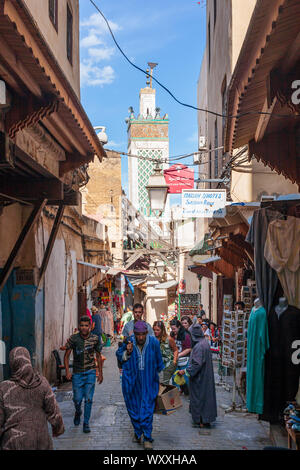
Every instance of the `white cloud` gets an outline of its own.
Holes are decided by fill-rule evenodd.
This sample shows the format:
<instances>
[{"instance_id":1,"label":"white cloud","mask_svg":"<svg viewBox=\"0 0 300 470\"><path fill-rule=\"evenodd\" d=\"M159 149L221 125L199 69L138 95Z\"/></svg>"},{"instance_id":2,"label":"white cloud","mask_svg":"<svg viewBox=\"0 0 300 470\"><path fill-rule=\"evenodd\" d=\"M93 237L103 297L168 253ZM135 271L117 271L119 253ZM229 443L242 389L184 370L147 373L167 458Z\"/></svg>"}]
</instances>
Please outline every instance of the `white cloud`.
<instances>
[{"instance_id":1,"label":"white cloud","mask_svg":"<svg viewBox=\"0 0 300 470\"><path fill-rule=\"evenodd\" d=\"M125 147L126 143L122 142L118 143L112 140L110 140L106 145L108 149L113 148L120 148Z\"/></svg>"},{"instance_id":2,"label":"white cloud","mask_svg":"<svg viewBox=\"0 0 300 470\"><path fill-rule=\"evenodd\" d=\"M92 62L82 62L80 67L81 83L81 87L88 86L101 86L105 85L110 84L114 81L115 77L115 72L113 68L109 65L102 67L98 67Z\"/></svg>"},{"instance_id":3,"label":"white cloud","mask_svg":"<svg viewBox=\"0 0 300 470\"><path fill-rule=\"evenodd\" d=\"M115 53L115 48L109 47L104 39L104 35L109 35L109 30L104 20L99 13L95 13L80 22L82 37L80 44L82 51L81 51L83 59L80 66L81 68L81 86L103 86L107 84L111 84L115 78L115 72L111 65L106 65L100 68L98 64L101 61L109 61ZM117 31L123 29L116 23L109 20L109 25L113 31Z\"/></svg>"},{"instance_id":4,"label":"white cloud","mask_svg":"<svg viewBox=\"0 0 300 470\"><path fill-rule=\"evenodd\" d=\"M103 48L98 48L96 49L92 48L88 49L88 53L90 58L95 62L98 62L102 60L108 60L112 57L115 52L114 48L101 47Z\"/></svg>"},{"instance_id":5,"label":"white cloud","mask_svg":"<svg viewBox=\"0 0 300 470\"><path fill-rule=\"evenodd\" d=\"M94 33L91 33L90 31L89 35L84 38L80 41L80 46L83 47L92 47L98 45L103 44L103 40L102 42L99 37Z\"/></svg>"},{"instance_id":6,"label":"white cloud","mask_svg":"<svg viewBox=\"0 0 300 470\"><path fill-rule=\"evenodd\" d=\"M97 32L99 35L107 33L109 33L109 30L107 24L99 13L94 13L87 19L80 22L80 26L83 28L85 27L92 28L96 28ZM117 23L110 21L108 21L109 24L112 31L117 31L123 29Z\"/></svg>"}]
</instances>

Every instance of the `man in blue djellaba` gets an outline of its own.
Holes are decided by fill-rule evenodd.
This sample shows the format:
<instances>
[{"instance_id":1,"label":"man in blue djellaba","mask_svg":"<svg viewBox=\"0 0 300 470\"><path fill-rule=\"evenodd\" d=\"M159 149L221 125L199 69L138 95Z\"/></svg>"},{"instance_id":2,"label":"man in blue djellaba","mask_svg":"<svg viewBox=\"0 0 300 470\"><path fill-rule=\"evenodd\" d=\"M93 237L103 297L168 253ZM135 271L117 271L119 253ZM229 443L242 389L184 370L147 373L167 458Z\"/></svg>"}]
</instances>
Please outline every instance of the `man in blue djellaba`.
<instances>
[{"instance_id":1,"label":"man in blue djellaba","mask_svg":"<svg viewBox=\"0 0 300 470\"><path fill-rule=\"evenodd\" d=\"M127 410L134 428L134 442L141 443L142 435L144 436L144 449L152 449L152 426L155 403L159 388L159 372L165 367L161 355L159 341L153 336L149 336L147 325L144 321L137 321L134 326L134 334L129 337L119 348L116 353L118 359L122 365L123 372L122 379L122 390Z\"/></svg>"}]
</instances>

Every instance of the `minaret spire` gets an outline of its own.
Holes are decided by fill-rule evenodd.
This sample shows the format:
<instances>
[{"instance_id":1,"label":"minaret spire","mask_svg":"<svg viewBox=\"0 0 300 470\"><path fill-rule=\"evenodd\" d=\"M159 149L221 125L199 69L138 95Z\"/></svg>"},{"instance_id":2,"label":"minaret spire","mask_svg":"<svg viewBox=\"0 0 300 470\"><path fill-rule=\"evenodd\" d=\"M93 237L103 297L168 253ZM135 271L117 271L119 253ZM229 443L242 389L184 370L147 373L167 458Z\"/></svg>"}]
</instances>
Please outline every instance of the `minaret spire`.
<instances>
[{"instance_id":1,"label":"minaret spire","mask_svg":"<svg viewBox=\"0 0 300 470\"><path fill-rule=\"evenodd\" d=\"M152 88L152 83L153 69L159 64L157 63L148 62L148 65L150 68L150 88ZM149 79L149 75L148 74L147 79ZM149 70L149 69L147 69L147 73ZM147 83L148 84L149 84L148 80Z\"/></svg>"}]
</instances>

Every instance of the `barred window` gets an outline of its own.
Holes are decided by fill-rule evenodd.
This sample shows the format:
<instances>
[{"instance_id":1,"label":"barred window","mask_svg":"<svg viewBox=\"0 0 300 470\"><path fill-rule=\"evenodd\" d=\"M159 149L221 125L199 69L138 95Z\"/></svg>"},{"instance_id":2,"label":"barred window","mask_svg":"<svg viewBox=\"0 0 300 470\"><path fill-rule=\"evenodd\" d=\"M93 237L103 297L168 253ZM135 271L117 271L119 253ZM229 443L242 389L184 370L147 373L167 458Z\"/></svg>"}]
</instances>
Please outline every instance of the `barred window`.
<instances>
[{"instance_id":1,"label":"barred window","mask_svg":"<svg viewBox=\"0 0 300 470\"><path fill-rule=\"evenodd\" d=\"M56 30L58 30L58 0L49 0L49 17L52 23Z\"/></svg>"},{"instance_id":2,"label":"barred window","mask_svg":"<svg viewBox=\"0 0 300 470\"><path fill-rule=\"evenodd\" d=\"M68 4L67 5L67 39L66 37L67 45L67 55L68 59L72 65L73 55L73 17L72 13Z\"/></svg>"}]
</instances>

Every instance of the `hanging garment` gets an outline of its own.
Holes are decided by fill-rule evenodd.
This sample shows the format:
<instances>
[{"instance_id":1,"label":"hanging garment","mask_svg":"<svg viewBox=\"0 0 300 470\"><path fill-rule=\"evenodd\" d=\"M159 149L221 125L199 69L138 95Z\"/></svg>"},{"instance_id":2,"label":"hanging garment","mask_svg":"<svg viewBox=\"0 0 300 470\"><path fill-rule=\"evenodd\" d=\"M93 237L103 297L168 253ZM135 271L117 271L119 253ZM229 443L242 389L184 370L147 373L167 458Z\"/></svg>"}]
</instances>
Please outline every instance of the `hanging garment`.
<instances>
[{"instance_id":1,"label":"hanging garment","mask_svg":"<svg viewBox=\"0 0 300 470\"><path fill-rule=\"evenodd\" d=\"M101 318L102 326L102 331L107 335L113 336L114 332L113 323L113 318L112 314L110 310L102 309L100 309L99 312Z\"/></svg>"},{"instance_id":2,"label":"hanging garment","mask_svg":"<svg viewBox=\"0 0 300 470\"><path fill-rule=\"evenodd\" d=\"M293 217L287 217L287 220L276 220L270 223L268 229L264 252L265 258L272 268L276 271L286 297L290 305L300 308L300 219Z\"/></svg>"},{"instance_id":3,"label":"hanging garment","mask_svg":"<svg viewBox=\"0 0 300 470\"><path fill-rule=\"evenodd\" d=\"M271 309L278 282L278 277L276 272L268 263L264 256L264 249L269 223L283 216L280 213L272 210L265 209L261 209L254 212L250 228L246 238L246 241L250 243L254 248L254 254L255 274L258 296L268 315Z\"/></svg>"},{"instance_id":4,"label":"hanging garment","mask_svg":"<svg viewBox=\"0 0 300 470\"><path fill-rule=\"evenodd\" d=\"M212 354L210 350L210 346L203 333L201 327L199 329L197 325L192 325L190 329L193 341L195 344L192 350L189 363L187 370L189 377L190 403L192 418L194 422L198 424L202 421L202 423L210 423L214 422L217 416L217 408L215 386Z\"/></svg>"},{"instance_id":5,"label":"hanging garment","mask_svg":"<svg viewBox=\"0 0 300 470\"><path fill-rule=\"evenodd\" d=\"M142 352L136 343L135 336L133 335L129 338L133 344L133 351L128 359L124 358L124 353L126 350L126 344L124 343L120 346L116 353L118 359L122 365L123 374L122 375L122 390L126 407L136 434L139 439L143 433L146 440L151 440L153 416L156 398L159 388L159 373L164 367L160 349L160 343L154 336L147 335Z\"/></svg>"},{"instance_id":6,"label":"hanging garment","mask_svg":"<svg viewBox=\"0 0 300 470\"><path fill-rule=\"evenodd\" d=\"M247 383L246 387L247 395L246 404L248 411L259 414L263 414L264 385L265 361L265 355L266 351L269 347L269 342L267 316L264 308L262 307L256 309L253 308L250 315L247 334L247 370L246 379Z\"/></svg>"},{"instance_id":7,"label":"hanging garment","mask_svg":"<svg viewBox=\"0 0 300 470\"><path fill-rule=\"evenodd\" d=\"M292 362L293 346L294 341L300 339L300 310L290 305L287 310L281 314L279 318L273 307L268 317L268 323L270 347L265 355L265 372L264 395L264 407L262 419L271 423L277 423L282 412L288 401L294 401L298 390L300 371L300 364L295 364Z\"/></svg>"}]
</instances>

